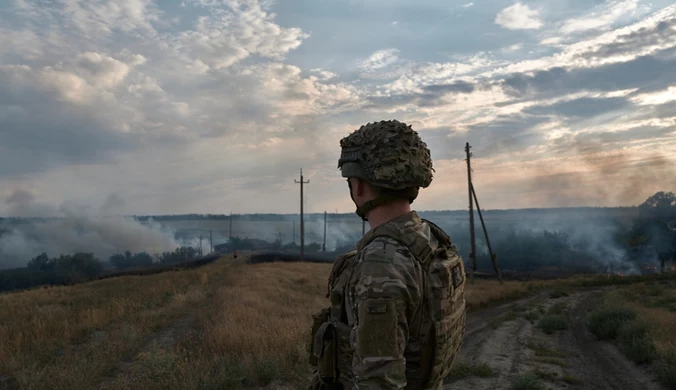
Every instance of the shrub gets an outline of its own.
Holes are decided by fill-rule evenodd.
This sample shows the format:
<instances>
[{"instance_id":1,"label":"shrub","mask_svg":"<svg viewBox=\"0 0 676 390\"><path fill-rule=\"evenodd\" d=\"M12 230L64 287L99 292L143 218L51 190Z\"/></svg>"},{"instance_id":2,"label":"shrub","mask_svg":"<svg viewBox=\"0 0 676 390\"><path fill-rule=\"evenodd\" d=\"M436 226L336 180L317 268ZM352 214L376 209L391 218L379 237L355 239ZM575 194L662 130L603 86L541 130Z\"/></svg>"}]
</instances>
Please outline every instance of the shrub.
<instances>
[{"instance_id":1,"label":"shrub","mask_svg":"<svg viewBox=\"0 0 676 390\"><path fill-rule=\"evenodd\" d=\"M666 387L670 389L676 389L676 350L672 350L664 356L662 360L658 366L658 372L657 372L659 381Z\"/></svg>"},{"instance_id":2,"label":"shrub","mask_svg":"<svg viewBox=\"0 0 676 390\"><path fill-rule=\"evenodd\" d=\"M545 388L538 377L533 375L524 375L519 377L514 381L512 385L511 390L544 390Z\"/></svg>"},{"instance_id":3,"label":"shrub","mask_svg":"<svg viewBox=\"0 0 676 390\"><path fill-rule=\"evenodd\" d=\"M544 317L539 321L538 326L541 329L546 333L549 334L555 333L556 331L563 330L567 329L568 326L566 320L562 316L556 315L549 315Z\"/></svg>"},{"instance_id":4,"label":"shrub","mask_svg":"<svg viewBox=\"0 0 676 390\"><path fill-rule=\"evenodd\" d=\"M647 324L636 321L632 321L624 324L618 331L618 338L623 347L625 355L638 364L647 363L655 359L657 355L657 351L655 345L649 337Z\"/></svg>"},{"instance_id":5,"label":"shrub","mask_svg":"<svg viewBox=\"0 0 676 390\"><path fill-rule=\"evenodd\" d=\"M620 328L626 323L636 318L636 313L630 309L622 308L602 308L592 312L588 317L588 327L593 334L600 340L609 340L616 339Z\"/></svg>"}]
</instances>

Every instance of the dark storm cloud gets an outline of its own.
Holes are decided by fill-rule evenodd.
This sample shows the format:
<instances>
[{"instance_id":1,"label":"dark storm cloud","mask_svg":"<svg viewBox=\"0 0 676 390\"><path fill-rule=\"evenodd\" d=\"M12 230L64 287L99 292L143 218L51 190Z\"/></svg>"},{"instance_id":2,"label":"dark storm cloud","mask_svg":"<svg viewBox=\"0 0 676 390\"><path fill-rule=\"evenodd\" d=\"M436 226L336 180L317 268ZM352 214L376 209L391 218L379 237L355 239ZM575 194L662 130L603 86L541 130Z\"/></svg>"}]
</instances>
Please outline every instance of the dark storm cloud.
<instances>
[{"instance_id":1,"label":"dark storm cloud","mask_svg":"<svg viewBox=\"0 0 676 390\"><path fill-rule=\"evenodd\" d=\"M485 158L521 150L533 145L541 144L544 140L542 134L532 129L537 126L550 120L547 116L532 116L519 114L499 116L491 122L470 126L466 132L458 132L451 128L439 128L423 130L422 136L436 159L450 159L463 157L465 143L469 142L473 146L473 150Z\"/></svg>"},{"instance_id":2,"label":"dark storm cloud","mask_svg":"<svg viewBox=\"0 0 676 390\"><path fill-rule=\"evenodd\" d=\"M475 88L474 84L465 81L459 80L449 84L430 85L423 88L424 91L428 93L438 94L453 93L469 93L473 92Z\"/></svg>"},{"instance_id":3,"label":"dark storm cloud","mask_svg":"<svg viewBox=\"0 0 676 390\"><path fill-rule=\"evenodd\" d=\"M645 47L654 46L671 42L676 31L676 19L671 19L660 22L656 26L644 27L630 33L618 36L615 42L605 45L594 51L582 53L579 57L586 59L600 59L612 56L635 52Z\"/></svg>"},{"instance_id":4,"label":"dark storm cloud","mask_svg":"<svg viewBox=\"0 0 676 390\"><path fill-rule=\"evenodd\" d=\"M469 94L475 91L475 84L460 80L450 83L429 85L422 87L423 92L419 93L399 94L395 94L388 96L373 96L367 98L370 103L366 105L366 108L384 108L412 103L420 107L432 107L444 104L440 99L447 95Z\"/></svg>"},{"instance_id":5,"label":"dark storm cloud","mask_svg":"<svg viewBox=\"0 0 676 390\"><path fill-rule=\"evenodd\" d=\"M666 103L654 105L648 105L640 107L640 113L636 117L637 120L658 119L671 118L676 117L676 101L671 101Z\"/></svg>"},{"instance_id":6,"label":"dark storm cloud","mask_svg":"<svg viewBox=\"0 0 676 390\"><path fill-rule=\"evenodd\" d=\"M610 64L594 68L570 69L559 67L535 72L531 75L527 74L513 74L508 76L500 82L506 94L515 98L543 98L554 97L582 91L594 91L609 92L628 89L638 88L640 92L651 92L663 89L676 82L676 48L671 48L654 55L646 55L627 62Z\"/></svg>"},{"instance_id":7,"label":"dark storm cloud","mask_svg":"<svg viewBox=\"0 0 676 390\"><path fill-rule=\"evenodd\" d=\"M568 101L558 102L551 105L541 105L529 107L524 110L525 113L535 115L557 115L577 119L594 117L601 114L622 109L628 108L631 104L625 97L618 97L614 98L581 98Z\"/></svg>"},{"instance_id":8,"label":"dark storm cloud","mask_svg":"<svg viewBox=\"0 0 676 390\"><path fill-rule=\"evenodd\" d=\"M21 110L0 106L0 176L39 172L52 168L56 165L67 164L112 162L114 152L134 149L135 145L134 139L112 129L92 113L62 106L55 102L45 105L33 105Z\"/></svg>"}]
</instances>

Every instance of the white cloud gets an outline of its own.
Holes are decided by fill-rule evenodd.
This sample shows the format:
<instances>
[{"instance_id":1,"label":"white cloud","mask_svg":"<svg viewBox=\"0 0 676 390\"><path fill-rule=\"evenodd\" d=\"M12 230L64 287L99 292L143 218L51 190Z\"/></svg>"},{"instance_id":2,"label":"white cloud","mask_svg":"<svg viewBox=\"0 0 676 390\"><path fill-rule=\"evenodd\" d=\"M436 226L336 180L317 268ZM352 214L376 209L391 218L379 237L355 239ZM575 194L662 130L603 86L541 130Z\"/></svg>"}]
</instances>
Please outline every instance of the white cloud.
<instances>
[{"instance_id":1,"label":"white cloud","mask_svg":"<svg viewBox=\"0 0 676 390\"><path fill-rule=\"evenodd\" d=\"M384 68L397 62L399 50L394 48L375 51L369 58L360 62L358 66L361 70L368 72L372 72Z\"/></svg>"},{"instance_id":2,"label":"white cloud","mask_svg":"<svg viewBox=\"0 0 676 390\"><path fill-rule=\"evenodd\" d=\"M316 74L319 79L323 81L329 80L338 77L338 74L328 71L320 69L311 69L310 71L315 74Z\"/></svg>"},{"instance_id":3,"label":"white cloud","mask_svg":"<svg viewBox=\"0 0 676 390\"><path fill-rule=\"evenodd\" d=\"M267 13L259 1L255 0L248 2L236 0L223 1L230 9L223 8L219 3L200 3L200 5L207 7L210 15L198 18L195 30L182 32L172 40L171 46L185 55L190 62L198 60L207 65L216 69L226 68L251 55L256 55L281 61L289 51L297 48L310 35L297 28L282 28L273 21L274 15Z\"/></svg>"},{"instance_id":4,"label":"white cloud","mask_svg":"<svg viewBox=\"0 0 676 390\"><path fill-rule=\"evenodd\" d=\"M129 212L218 212L224 203L237 204L235 211L296 211L297 189L292 182L299 166L314 178L310 193L326 205L350 205L350 201L331 193L345 184L336 176L334 159L341 136L376 118L398 117L428 132L466 133L466 137L484 137L477 145L508 143L491 127L505 119L537 136L539 144L514 147L511 156L535 159L529 152L547 153L554 141L590 130L609 131L622 127L615 118L603 123L570 124L565 115L556 112L543 122L528 122L527 108L571 101L580 97L627 98L647 106L625 123L667 126L674 118L647 121L639 115L660 109L652 106L674 100L672 89L635 96L636 88L597 94L575 91L543 101L527 97L517 101L497 83L506 72L531 72L558 66L571 69L626 61L676 44L676 38L667 31L657 40L627 34L643 34L676 15L673 7L632 26L567 46L565 39L551 37L558 25L538 36L542 44L562 47L560 54L521 62L500 58L526 55L527 44L497 41L504 49L493 52L466 52L445 61L402 58L400 51L388 45L357 63L362 74L341 73L340 66L357 60L340 53L330 53L332 62L314 62L320 53L299 53L290 65L284 59L310 36L305 30L277 22L268 2L224 0L185 1L190 13L181 13L180 23L162 26L156 17L163 14L149 1L92 2L65 0L48 8L19 1L19 29L8 28L9 23L0 23L7 39L0 47L0 54L16 65L0 65L0 126L12 132L0 135L0 187L27 188L49 195L54 201L75 197L104 199L112 193L120 193ZM541 28L543 23L537 12L519 3L502 11L497 19L508 28ZM7 139L23 135L27 148L13 148ZM90 148L95 149L88 158L70 159L70 154ZM429 199L442 199L438 187L430 192ZM10 168L31 165L15 177ZM66 146L59 149L49 144L62 140ZM31 150L35 153L16 153L10 149ZM504 149L492 152L506 159ZM57 22L73 15L70 24ZM407 28L416 29L416 23L406 22ZM98 155L109 155L102 165ZM52 117L62 121L54 127ZM300 64L313 64L309 70Z\"/></svg>"},{"instance_id":5,"label":"white cloud","mask_svg":"<svg viewBox=\"0 0 676 390\"><path fill-rule=\"evenodd\" d=\"M462 6L464 8L468 8L473 6L475 4L472 2L468 3L467 3Z\"/></svg>"},{"instance_id":6,"label":"white cloud","mask_svg":"<svg viewBox=\"0 0 676 390\"><path fill-rule=\"evenodd\" d=\"M666 103L672 101L676 101L676 86L670 86L666 89L658 92L652 93L640 94L631 98L632 101L640 105L658 105Z\"/></svg>"},{"instance_id":7,"label":"white cloud","mask_svg":"<svg viewBox=\"0 0 676 390\"><path fill-rule=\"evenodd\" d=\"M432 84L444 84L463 77L473 75L483 70L491 68L501 63L485 53L479 53L465 58L458 58L457 62L437 63L430 62L413 64L407 67L401 69L395 80L383 86L384 90L388 92L404 93L411 92L420 92L420 88Z\"/></svg>"},{"instance_id":8,"label":"white cloud","mask_svg":"<svg viewBox=\"0 0 676 390\"><path fill-rule=\"evenodd\" d=\"M520 3L516 3L500 11L495 18L495 23L505 28L514 30L521 29L540 29L543 25L537 10L532 9L527 5Z\"/></svg>"},{"instance_id":9,"label":"white cloud","mask_svg":"<svg viewBox=\"0 0 676 390\"><path fill-rule=\"evenodd\" d=\"M552 46L561 46L563 39L564 38L556 36L558 37L551 37L543 39L540 42L541 45Z\"/></svg>"},{"instance_id":10,"label":"white cloud","mask_svg":"<svg viewBox=\"0 0 676 390\"><path fill-rule=\"evenodd\" d=\"M641 56L652 54L660 50L676 46L676 9L676 5L671 5L659 11L640 21L625 27L606 32L600 35L568 45L560 52L554 55L531 60L527 60L515 63L483 73L481 76L488 77L516 72L528 72L549 69L553 67L582 68L597 67L614 63L626 62ZM665 34L658 40L637 43L633 35L657 29L662 23L668 31L674 31L675 33ZM608 49L618 45L625 45L616 52L607 52Z\"/></svg>"},{"instance_id":11,"label":"white cloud","mask_svg":"<svg viewBox=\"0 0 676 390\"><path fill-rule=\"evenodd\" d=\"M519 44L510 45L510 46L504 48L503 51L508 52L514 52L523 49L523 44L519 43Z\"/></svg>"},{"instance_id":12,"label":"white cloud","mask_svg":"<svg viewBox=\"0 0 676 390\"><path fill-rule=\"evenodd\" d=\"M160 21L161 13L152 0L63 0L63 8L58 12L65 17L68 24L72 25L84 34L92 37L99 35L107 36L118 30L125 32L139 31L145 33L149 36L153 36L157 34L151 23Z\"/></svg>"},{"instance_id":13,"label":"white cloud","mask_svg":"<svg viewBox=\"0 0 676 390\"><path fill-rule=\"evenodd\" d=\"M598 7L598 10L584 17L567 20L560 29L561 32L567 34L581 32L596 29L607 29L611 27L613 23L625 16L635 13L638 7L638 0L624 0L616 1L610 0Z\"/></svg>"},{"instance_id":14,"label":"white cloud","mask_svg":"<svg viewBox=\"0 0 676 390\"><path fill-rule=\"evenodd\" d=\"M106 88L114 87L122 82L128 74L130 69L129 65L124 63L104 54L92 52L86 52L79 55L76 60L76 63L82 76L89 80L91 84L97 87ZM133 60L138 63L138 57Z\"/></svg>"}]
</instances>

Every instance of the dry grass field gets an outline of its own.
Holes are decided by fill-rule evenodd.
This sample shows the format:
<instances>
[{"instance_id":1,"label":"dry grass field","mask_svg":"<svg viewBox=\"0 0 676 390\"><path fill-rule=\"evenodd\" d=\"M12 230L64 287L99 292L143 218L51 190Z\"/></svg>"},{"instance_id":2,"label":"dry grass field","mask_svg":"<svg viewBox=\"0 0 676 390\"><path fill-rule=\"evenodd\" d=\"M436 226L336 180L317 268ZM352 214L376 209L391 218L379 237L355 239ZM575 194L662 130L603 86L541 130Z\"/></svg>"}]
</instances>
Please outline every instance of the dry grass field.
<instances>
[{"instance_id":1,"label":"dry grass field","mask_svg":"<svg viewBox=\"0 0 676 390\"><path fill-rule=\"evenodd\" d=\"M597 307L591 314L589 324L590 329L598 338L614 342L627 358L640 365L648 365L655 373L658 379L666 388L676 389L676 333L674 329L676 322L676 281L663 280L645 282L610 290L600 297Z\"/></svg>"},{"instance_id":2,"label":"dry grass field","mask_svg":"<svg viewBox=\"0 0 676 390\"><path fill-rule=\"evenodd\" d=\"M67 287L53 287L0 295L0 388L35 389L106 389L129 388L162 389L230 389L286 384L296 389L303 383L308 372L305 349L312 313L326 305L326 280L332 264L310 263L271 263L251 265L241 258L236 262L227 256L202 268L144 276L126 276ZM474 285L467 285L467 298L469 310L523 297L530 293L556 285L557 281L539 282L497 282L477 279ZM656 335L673 345L674 337L662 316L653 313L651 308L641 308L642 316L654 318Z\"/></svg>"}]
</instances>

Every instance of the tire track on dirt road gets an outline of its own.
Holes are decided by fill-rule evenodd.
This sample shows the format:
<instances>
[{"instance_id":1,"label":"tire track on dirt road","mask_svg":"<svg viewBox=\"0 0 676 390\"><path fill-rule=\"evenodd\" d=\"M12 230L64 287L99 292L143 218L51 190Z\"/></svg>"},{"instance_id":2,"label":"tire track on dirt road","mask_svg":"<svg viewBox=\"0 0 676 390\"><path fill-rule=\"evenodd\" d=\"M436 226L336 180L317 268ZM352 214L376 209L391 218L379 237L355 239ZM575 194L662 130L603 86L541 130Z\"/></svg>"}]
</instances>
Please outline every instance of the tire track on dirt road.
<instances>
[{"instance_id":1,"label":"tire track on dirt road","mask_svg":"<svg viewBox=\"0 0 676 390\"><path fill-rule=\"evenodd\" d=\"M594 306L596 294L588 293L574 300L567 316L571 325L571 331L561 334L559 341L560 348L576 349L578 356L574 361L576 370L584 373L586 380L585 388L602 390L611 389L628 389L659 390L664 389L649 372L631 362L612 344L598 340L590 333L585 324L586 316Z\"/></svg>"},{"instance_id":2,"label":"tire track on dirt road","mask_svg":"<svg viewBox=\"0 0 676 390\"><path fill-rule=\"evenodd\" d=\"M593 308L594 298L603 288L576 292L564 297L551 298L545 293L492 308L479 310L468 314L466 331L462 348L454 365L459 373L447 380L444 389L483 390L487 389L506 390L511 389L513 382L522 375L535 375L551 390L576 389L596 389L601 390L620 389L663 390L649 372L633 364L612 344L596 340L586 329L586 314ZM562 316L568 320L567 328L550 335L537 327L537 321L528 321L525 314L531 312L545 313L556 304L559 307L567 306ZM471 370L483 365L482 376L473 376Z\"/></svg>"}]
</instances>

